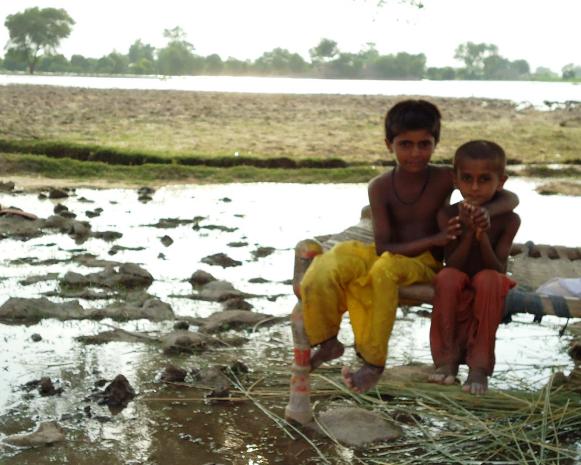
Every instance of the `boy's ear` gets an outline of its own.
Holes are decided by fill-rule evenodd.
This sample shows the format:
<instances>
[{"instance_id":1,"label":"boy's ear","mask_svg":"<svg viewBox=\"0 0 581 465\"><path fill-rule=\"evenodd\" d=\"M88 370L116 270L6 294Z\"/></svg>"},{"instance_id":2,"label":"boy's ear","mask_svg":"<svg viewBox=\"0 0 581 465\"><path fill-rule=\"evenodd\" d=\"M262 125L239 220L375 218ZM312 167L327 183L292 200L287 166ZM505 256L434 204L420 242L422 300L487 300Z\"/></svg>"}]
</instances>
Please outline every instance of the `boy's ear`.
<instances>
[{"instance_id":1,"label":"boy's ear","mask_svg":"<svg viewBox=\"0 0 581 465\"><path fill-rule=\"evenodd\" d=\"M393 146L391 142L386 138L384 140L387 148L390 153L393 153Z\"/></svg>"},{"instance_id":2,"label":"boy's ear","mask_svg":"<svg viewBox=\"0 0 581 465\"><path fill-rule=\"evenodd\" d=\"M498 185L497 186L496 190L499 191L503 190L503 187L508 177L507 175L504 175L500 176Z\"/></svg>"}]
</instances>

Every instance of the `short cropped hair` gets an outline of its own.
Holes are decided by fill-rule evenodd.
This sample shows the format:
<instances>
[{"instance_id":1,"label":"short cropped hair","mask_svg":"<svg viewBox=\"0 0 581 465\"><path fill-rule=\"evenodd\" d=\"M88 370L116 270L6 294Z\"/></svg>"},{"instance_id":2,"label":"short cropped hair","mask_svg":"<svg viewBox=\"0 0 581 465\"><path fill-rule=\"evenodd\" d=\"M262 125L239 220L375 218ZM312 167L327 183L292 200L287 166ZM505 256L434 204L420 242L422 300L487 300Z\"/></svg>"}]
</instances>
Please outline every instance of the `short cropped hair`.
<instances>
[{"instance_id":1,"label":"short cropped hair","mask_svg":"<svg viewBox=\"0 0 581 465\"><path fill-rule=\"evenodd\" d=\"M494 142L486 140L475 140L464 143L456 151L454 157L454 171L457 170L459 162L467 159L474 160L487 160L494 164L499 174L504 176L506 164L506 155L504 149L498 144Z\"/></svg>"},{"instance_id":2,"label":"short cropped hair","mask_svg":"<svg viewBox=\"0 0 581 465\"><path fill-rule=\"evenodd\" d=\"M389 109L385 117L385 136L388 142L392 143L395 137L404 132L415 130L427 130L434 138L437 145L440 138L441 118L441 114L437 106L430 102L420 99L418 100L410 99L399 102Z\"/></svg>"}]
</instances>

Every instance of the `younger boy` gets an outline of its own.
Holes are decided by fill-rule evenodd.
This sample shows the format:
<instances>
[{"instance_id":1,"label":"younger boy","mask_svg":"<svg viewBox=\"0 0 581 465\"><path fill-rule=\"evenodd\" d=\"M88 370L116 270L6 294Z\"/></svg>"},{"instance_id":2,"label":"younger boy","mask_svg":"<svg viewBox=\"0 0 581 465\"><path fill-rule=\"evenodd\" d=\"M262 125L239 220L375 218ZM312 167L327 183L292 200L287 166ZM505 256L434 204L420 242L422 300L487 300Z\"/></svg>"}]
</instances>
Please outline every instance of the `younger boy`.
<instances>
[{"instance_id":1,"label":"younger boy","mask_svg":"<svg viewBox=\"0 0 581 465\"><path fill-rule=\"evenodd\" d=\"M445 268L439 272L434 280L435 292L430 333L431 352L436 368L436 373L430 377L431 381L449 385L455 382L459 364L465 362L469 367L469 374L462 390L479 395L487 392L487 377L492 374L495 362L494 351L496 330L502 319L506 293L516 284L505 275L508 255L514 238L520 225L520 218L515 212L508 212L492 218L489 227L484 228L470 220L471 211L497 198L507 178L505 171L506 158L504 150L496 143L484 140L470 141L457 149L454 160L454 181L464 200L444 208L438 214L438 222L442 231L447 230L450 219L459 218L462 223L462 232L445 247Z\"/></svg>"},{"instance_id":2,"label":"younger boy","mask_svg":"<svg viewBox=\"0 0 581 465\"><path fill-rule=\"evenodd\" d=\"M305 330L311 346L319 346L310 361L313 370L323 363L340 357L345 349L337 337L343 313L348 310L355 338L356 349L365 364L353 374L346 366L343 370L344 382L355 392L365 392L376 384L384 368L387 355L387 343L393 327L398 301L398 287L420 282L430 282L441 267L442 248L460 232L460 220L452 217L444 230L440 232L436 218L438 210L447 203L454 186L451 167L431 165L430 160L440 137L440 112L436 106L424 100L406 100L396 104L387 113L385 120L385 142L389 151L395 155L398 166L370 181L368 189L373 222L375 244L368 245L355 241L344 242L314 259L301 282L301 293ZM511 211L519 202L514 194L501 192L492 204L471 210L471 220L477 228L488 229L491 215Z\"/></svg>"}]
</instances>

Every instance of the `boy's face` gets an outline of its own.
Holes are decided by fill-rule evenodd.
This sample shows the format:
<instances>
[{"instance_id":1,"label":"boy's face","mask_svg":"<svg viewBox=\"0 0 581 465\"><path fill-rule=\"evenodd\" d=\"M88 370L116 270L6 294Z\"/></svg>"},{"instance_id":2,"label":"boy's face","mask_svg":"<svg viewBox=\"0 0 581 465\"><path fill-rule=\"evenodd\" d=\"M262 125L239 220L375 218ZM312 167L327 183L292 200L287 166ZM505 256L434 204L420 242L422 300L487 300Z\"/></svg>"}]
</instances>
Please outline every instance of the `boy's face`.
<instances>
[{"instance_id":1,"label":"boy's face","mask_svg":"<svg viewBox=\"0 0 581 465\"><path fill-rule=\"evenodd\" d=\"M436 143L434 137L429 131L421 129L422 130L412 130L403 132L394 137L393 142L385 141L389 152L394 153L398 164L404 170L410 172L418 172L423 171L429 162L436 147Z\"/></svg>"},{"instance_id":2,"label":"boy's face","mask_svg":"<svg viewBox=\"0 0 581 465\"><path fill-rule=\"evenodd\" d=\"M459 162L454 174L455 185L460 191L464 200L473 205L480 206L491 200L495 193L501 190L507 178L507 175L501 175L497 165L493 162L489 160L482 160L464 159Z\"/></svg>"}]
</instances>

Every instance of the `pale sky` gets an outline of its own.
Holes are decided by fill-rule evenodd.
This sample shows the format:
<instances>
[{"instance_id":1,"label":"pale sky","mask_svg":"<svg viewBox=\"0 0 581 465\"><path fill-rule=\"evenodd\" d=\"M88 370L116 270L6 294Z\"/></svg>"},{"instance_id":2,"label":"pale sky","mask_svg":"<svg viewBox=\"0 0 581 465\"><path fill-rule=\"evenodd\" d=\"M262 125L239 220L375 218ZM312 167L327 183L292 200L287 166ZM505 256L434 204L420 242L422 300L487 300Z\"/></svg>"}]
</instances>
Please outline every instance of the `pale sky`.
<instances>
[{"instance_id":1,"label":"pale sky","mask_svg":"<svg viewBox=\"0 0 581 465\"><path fill-rule=\"evenodd\" d=\"M34 6L64 8L76 22L70 37L62 42L58 51L68 57L76 53L89 57L100 57L114 50L125 53L137 38L156 47L164 46L163 29L181 26L197 53L204 56L217 52L222 58L256 59L264 52L279 47L298 53L308 60L308 50L318 44L321 38L336 40L342 52L358 52L369 42L374 42L379 53L390 54L399 52L425 53L429 66L462 66L453 56L455 48L466 41L490 43L498 46L500 55L511 60L526 59L533 70L544 65L559 73L564 65L571 63L581 66L581 0L424 0L424 9L413 8L403 0L386 0L384 7L377 7L377 0L146 0L139 1L117 0L84 1L80 0L0 0L0 44L5 45L8 39L7 29L3 25L6 16Z\"/></svg>"}]
</instances>

